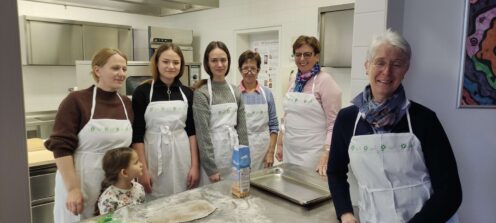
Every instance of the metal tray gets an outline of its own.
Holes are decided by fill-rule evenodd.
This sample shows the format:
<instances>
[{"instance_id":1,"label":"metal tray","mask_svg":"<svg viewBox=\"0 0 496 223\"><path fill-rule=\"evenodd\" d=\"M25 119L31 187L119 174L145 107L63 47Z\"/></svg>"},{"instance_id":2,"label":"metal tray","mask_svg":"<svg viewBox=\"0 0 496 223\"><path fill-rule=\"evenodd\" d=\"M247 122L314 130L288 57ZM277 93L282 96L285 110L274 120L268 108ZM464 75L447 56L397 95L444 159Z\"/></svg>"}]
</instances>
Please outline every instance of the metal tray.
<instances>
[{"instance_id":1,"label":"metal tray","mask_svg":"<svg viewBox=\"0 0 496 223\"><path fill-rule=\"evenodd\" d=\"M253 172L250 175L250 182L252 186L268 191L300 205L306 206L325 200L330 199L331 195L328 188L327 178L319 175L316 172L301 166L287 163L283 163L274 167Z\"/></svg>"}]
</instances>

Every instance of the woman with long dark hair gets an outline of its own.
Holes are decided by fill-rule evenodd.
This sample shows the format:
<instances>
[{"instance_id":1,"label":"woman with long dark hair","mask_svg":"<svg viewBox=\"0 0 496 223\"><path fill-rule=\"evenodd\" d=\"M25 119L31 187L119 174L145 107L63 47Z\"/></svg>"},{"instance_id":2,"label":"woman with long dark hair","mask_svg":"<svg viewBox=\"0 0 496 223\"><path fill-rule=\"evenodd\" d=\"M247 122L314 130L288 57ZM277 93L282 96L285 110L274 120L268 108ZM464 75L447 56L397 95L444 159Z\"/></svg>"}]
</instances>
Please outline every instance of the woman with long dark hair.
<instances>
[{"instance_id":1,"label":"woman with long dark hair","mask_svg":"<svg viewBox=\"0 0 496 223\"><path fill-rule=\"evenodd\" d=\"M198 82L194 93L193 110L195 124L198 140L201 163L204 171L202 178L203 184L209 182L216 182L228 176L230 172L231 162L231 152L236 145L248 145L248 139L246 126L244 106L241 95L234 85L228 84L224 77L229 73L229 67L231 63L231 57L227 47L223 42L217 41L213 41L207 46L204 56L203 65L210 78Z\"/></svg>"}]
</instances>

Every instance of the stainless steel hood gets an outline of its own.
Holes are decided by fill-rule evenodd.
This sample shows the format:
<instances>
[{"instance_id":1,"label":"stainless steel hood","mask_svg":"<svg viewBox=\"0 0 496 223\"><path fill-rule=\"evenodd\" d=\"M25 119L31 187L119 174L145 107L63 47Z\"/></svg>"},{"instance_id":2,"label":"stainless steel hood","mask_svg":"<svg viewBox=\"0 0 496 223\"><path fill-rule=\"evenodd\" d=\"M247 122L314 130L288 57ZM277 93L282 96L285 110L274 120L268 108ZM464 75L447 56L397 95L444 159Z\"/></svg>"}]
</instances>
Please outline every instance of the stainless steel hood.
<instances>
[{"instance_id":1,"label":"stainless steel hood","mask_svg":"<svg viewBox=\"0 0 496 223\"><path fill-rule=\"evenodd\" d=\"M47 3L89 8L114 11L146 15L157 16L165 16L208 9L219 8L219 0L23 0L26 1L30 1Z\"/></svg>"}]
</instances>

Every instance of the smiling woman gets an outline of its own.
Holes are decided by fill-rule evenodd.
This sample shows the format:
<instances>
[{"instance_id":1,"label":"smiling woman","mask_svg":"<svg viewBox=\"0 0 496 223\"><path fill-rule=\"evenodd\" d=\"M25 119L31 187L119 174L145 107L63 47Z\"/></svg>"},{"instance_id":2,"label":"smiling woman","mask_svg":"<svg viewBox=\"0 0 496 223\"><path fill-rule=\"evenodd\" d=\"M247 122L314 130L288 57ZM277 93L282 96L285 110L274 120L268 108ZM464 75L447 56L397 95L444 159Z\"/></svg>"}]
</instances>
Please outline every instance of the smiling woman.
<instances>
[{"instance_id":1,"label":"smiling woman","mask_svg":"<svg viewBox=\"0 0 496 223\"><path fill-rule=\"evenodd\" d=\"M127 56L116 49L104 48L95 54L92 61L92 74L97 84L86 89L70 93L60 104L54 124L54 128L51 136L45 143L46 148L53 151L57 166L55 193L54 218L55 223L72 222L93 216L93 206L97 199L100 189L100 184L104 175L101 165L102 156L107 150L118 147L126 147L131 145L133 112L130 99L117 93L126 77Z\"/></svg>"},{"instance_id":2,"label":"smiling woman","mask_svg":"<svg viewBox=\"0 0 496 223\"><path fill-rule=\"evenodd\" d=\"M328 182L338 218L345 223L358 223L357 217L353 213L347 174L350 166L359 186L358 195L360 221L373 223L386 222L458 222L456 211L461 203L462 195L456 162L450 144L441 124L434 112L427 108L408 99L401 83L408 70L411 53L410 44L396 32L388 30L382 34L375 36L369 48L365 67L370 83L352 100L353 105L342 109L337 115L332 139L328 173Z\"/></svg>"},{"instance_id":3,"label":"smiling woman","mask_svg":"<svg viewBox=\"0 0 496 223\"><path fill-rule=\"evenodd\" d=\"M234 147L238 145L248 145L248 141L243 100L239 92L233 90L236 88L225 80L225 76L228 75L231 58L228 48L223 42L217 41L212 41L207 47L204 54L204 67L210 78L205 81L200 81L194 93L193 110L195 124L202 167L202 183L216 182L229 176L231 164L231 152Z\"/></svg>"},{"instance_id":4,"label":"smiling woman","mask_svg":"<svg viewBox=\"0 0 496 223\"><path fill-rule=\"evenodd\" d=\"M250 147L251 169L254 171L266 167L272 166L274 159L275 146L279 129L274 99L272 93L269 88L260 85L257 80L259 69L260 71L261 57L257 52L247 50L241 54L238 60L238 67L242 75L243 79L239 85L239 89L243 96L245 107L246 120Z\"/></svg>"},{"instance_id":5,"label":"smiling woman","mask_svg":"<svg viewBox=\"0 0 496 223\"><path fill-rule=\"evenodd\" d=\"M336 115L341 107L341 90L331 75L321 70L319 62L320 58L320 43L315 37L307 36L301 36L293 43L293 53L295 57L295 63L298 68L298 72L295 79L291 80L290 85L283 102L283 107L284 111L283 118L284 131L279 134L276 158L281 161L304 166L315 170L321 175L325 175L333 127Z\"/></svg>"}]
</instances>

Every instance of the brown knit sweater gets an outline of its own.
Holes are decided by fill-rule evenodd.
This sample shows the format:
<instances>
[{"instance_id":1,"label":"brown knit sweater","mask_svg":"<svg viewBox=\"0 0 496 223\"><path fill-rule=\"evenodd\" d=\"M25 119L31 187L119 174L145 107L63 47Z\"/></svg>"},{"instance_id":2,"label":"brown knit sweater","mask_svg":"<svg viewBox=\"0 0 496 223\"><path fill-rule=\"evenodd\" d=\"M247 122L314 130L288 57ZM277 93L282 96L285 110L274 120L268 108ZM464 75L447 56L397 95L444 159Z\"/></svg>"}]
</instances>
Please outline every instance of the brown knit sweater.
<instances>
[{"instance_id":1,"label":"brown knit sweater","mask_svg":"<svg viewBox=\"0 0 496 223\"><path fill-rule=\"evenodd\" d=\"M59 106L55 120L52 134L45 143L45 147L53 152L55 158L72 155L78 146L78 132L86 125L90 118L91 113L92 97L94 85L86 89L70 93L61 103ZM96 103L95 112L93 118L98 119L108 118L111 119L126 119L126 116L122 104L117 95L116 92L107 92L97 87ZM126 107L129 118L132 123L134 117L130 99L121 95L121 97Z\"/></svg>"}]
</instances>

